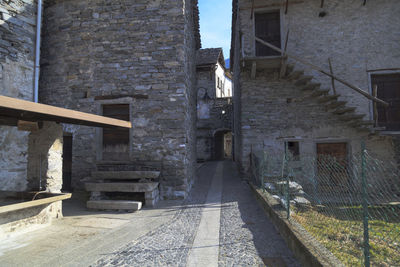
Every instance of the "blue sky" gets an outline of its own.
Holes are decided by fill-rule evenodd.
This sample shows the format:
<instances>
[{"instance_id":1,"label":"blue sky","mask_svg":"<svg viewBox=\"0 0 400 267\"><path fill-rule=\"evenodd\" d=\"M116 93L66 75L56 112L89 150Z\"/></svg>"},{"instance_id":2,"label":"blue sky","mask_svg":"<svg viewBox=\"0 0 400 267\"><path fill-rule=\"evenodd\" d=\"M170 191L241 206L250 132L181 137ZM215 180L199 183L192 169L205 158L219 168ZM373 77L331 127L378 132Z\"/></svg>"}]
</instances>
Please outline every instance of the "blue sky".
<instances>
[{"instance_id":1,"label":"blue sky","mask_svg":"<svg viewBox=\"0 0 400 267\"><path fill-rule=\"evenodd\" d=\"M202 48L209 48L222 47L223 49L225 59L229 59L230 44L231 32L232 4L232 0L199 0L200 22L200 31L202 44Z\"/></svg>"}]
</instances>

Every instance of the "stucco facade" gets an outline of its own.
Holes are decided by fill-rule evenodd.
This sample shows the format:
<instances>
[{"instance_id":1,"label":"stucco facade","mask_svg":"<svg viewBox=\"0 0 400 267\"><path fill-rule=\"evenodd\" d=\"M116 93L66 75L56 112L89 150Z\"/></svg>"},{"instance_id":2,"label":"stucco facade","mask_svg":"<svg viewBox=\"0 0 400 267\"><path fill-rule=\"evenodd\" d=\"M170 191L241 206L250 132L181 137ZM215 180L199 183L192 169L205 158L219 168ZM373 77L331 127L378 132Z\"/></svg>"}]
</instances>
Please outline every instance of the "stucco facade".
<instances>
[{"instance_id":1,"label":"stucco facade","mask_svg":"<svg viewBox=\"0 0 400 267\"><path fill-rule=\"evenodd\" d=\"M287 53L300 57L329 72L328 58L331 59L334 74L372 94L370 73L387 73L387 69L399 69L400 36L398 32L400 4L396 1L368 1L365 6L362 1L328 1L321 9L321 1L290 1L286 14L286 6L280 1L255 1L252 10L252 1L248 0L233 1L234 13L232 41L232 53L235 90L234 94L235 112L235 149L244 171L249 167L249 154L252 149L261 149L282 152L286 141L297 140L300 144L300 154L316 155L316 143L331 142L344 142L348 144L348 153L359 153L361 140L366 140L367 148L386 160L395 160L398 153L394 145L395 137L385 135L384 131L375 131L372 126L361 129L352 123L345 120L327 108L329 103L312 97L306 92L302 90L300 82L296 84L286 77L280 77L280 64L275 68L257 68L252 78L251 67L242 65L243 59L255 57L255 14L273 12L279 12L280 24L281 47L284 47L287 31L289 30ZM347 107L354 107L354 114L364 115L364 121L372 121L372 101L336 81L337 95L335 101L345 101ZM308 78L322 90L331 90L331 79L289 59L288 63L294 65L294 71L304 71L304 77Z\"/></svg>"}]
</instances>

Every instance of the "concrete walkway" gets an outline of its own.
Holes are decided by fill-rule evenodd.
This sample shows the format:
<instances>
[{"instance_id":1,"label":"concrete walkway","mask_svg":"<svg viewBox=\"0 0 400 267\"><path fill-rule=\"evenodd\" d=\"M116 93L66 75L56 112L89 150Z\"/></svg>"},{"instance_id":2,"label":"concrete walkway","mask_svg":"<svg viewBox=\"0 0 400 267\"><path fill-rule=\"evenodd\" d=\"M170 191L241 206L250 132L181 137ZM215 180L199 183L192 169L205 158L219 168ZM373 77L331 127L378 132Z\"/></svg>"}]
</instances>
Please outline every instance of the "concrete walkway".
<instances>
[{"instance_id":1,"label":"concrete walkway","mask_svg":"<svg viewBox=\"0 0 400 267\"><path fill-rule=\"evenodd\" d=\"M69 216L42 230L8 241L0 246L0 266L7 266L208 266L299 266L291 252L257 203L247 183L241 180L234 164L230 161L205 163L199 170L199 176L188 198L184 201L162 201L155 209L146 209L133 214L117 213L90 213L82 209L77 211L76 207L66 212Z\"/></svg>"}]
</instances>

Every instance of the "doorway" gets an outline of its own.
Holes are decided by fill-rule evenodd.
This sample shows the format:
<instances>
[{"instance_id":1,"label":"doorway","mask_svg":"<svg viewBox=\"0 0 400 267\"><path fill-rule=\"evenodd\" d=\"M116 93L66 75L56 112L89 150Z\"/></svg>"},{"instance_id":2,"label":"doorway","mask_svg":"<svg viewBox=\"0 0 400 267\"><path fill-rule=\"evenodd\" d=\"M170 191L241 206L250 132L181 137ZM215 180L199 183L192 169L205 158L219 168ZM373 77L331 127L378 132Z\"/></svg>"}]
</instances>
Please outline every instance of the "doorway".
<instances>
[{"instance_id":1,"label":"doorway","mask_svg":"<svg viewBox=\"0 0 400 267\"><path fill-rule=\"evenodd\" d=\"M281 37L280 16L280 12L279 10L266 13L254 13L255 23L255 36L265 41L270 43L279 48L281 48ZM255 42L256 56L279 56L280 53L256 41Z\"/></svg>"},{"instance_id":2,"label":"doorway","mask_svg":"<svg viewBox=\"0 0 400 267\"><path fill-rule=\"evenodd\" d=\"M317 143L317 162L318 180L319 190L323 192L347 191L349 183L348 166L348 150L347 143Z\"/></svg>"},{"instance_id":3,"label":"doorway","mask_svg":"<svg viewBox=\"0 0 400 267\"><path fill-rule=\"evenodd\" d=\"M217 131L214 135L214 159L217 160L222 160L230 158L232 158L232 132L229 130L220 130L222 131Z\"/></svg>"},{"instance_id":4,"label":"doorway","mask_svg":"<svg viewBox=\"0 0 400 267\"><path fill-rule=\"evenodd\" d=\"M71 192L72 190L72 184L71 186L72 180L72 146L73 140L72 135L64 135L63 138L63 163L62 167L63 177L62 191L64 191Z\"/></svg>"}]
</instances>

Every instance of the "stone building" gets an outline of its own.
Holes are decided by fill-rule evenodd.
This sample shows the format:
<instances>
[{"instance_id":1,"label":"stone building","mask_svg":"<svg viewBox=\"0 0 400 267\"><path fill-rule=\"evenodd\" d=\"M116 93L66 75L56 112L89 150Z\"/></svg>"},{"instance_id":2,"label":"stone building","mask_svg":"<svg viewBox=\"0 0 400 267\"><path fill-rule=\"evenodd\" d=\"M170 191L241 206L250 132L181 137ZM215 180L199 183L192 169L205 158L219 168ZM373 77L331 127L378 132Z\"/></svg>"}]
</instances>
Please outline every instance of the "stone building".
<instances>
[{"instance_id":1,"label":"stone building","mask_svg":"<svg viewBox=\"0 0 400 267\"><path fill-rule=\"evenodd\" d=\"M197 53L197 139L197 161L205 161L232 157L232 136L231 132L232 126L232 84L227 76L230 75L226 69L222 48L210 48L206 49L200 49Z\"/></svg>"},{"instance_id":2,"label":"stone building","mask_svg":"<svg viewBox=\"0 0 400 267\"><path fill-rule=\"evenodd\" d=\"M39 35L35 33L37 28L37 10L40 10L36 1L20 0L4 1L0 3L0 149L0 239L7 238L11 235L46 225L56 218L62 217L62 208L61 201L70 198L71 194L61 193L63 178L63 127L60 123L76 124L89 126L106 127L120 127L131 128L131 122L123 122L113 119L32 102L37 94L37 74L34 67L39 58L35 51Z\"/></svg>"},{"instance_id":3,"label":"stone building","mask_svg":"<svg viewBox=\"0 0 400 267\"><path fill-rule=\"evenodd\" d=\"M36 8L35 1L24 0L26 1L7 1L10 3L2 2L0 5L0 95L18 98L28 100L33 100L33 84L35 53L35 42ZM28 185L26 180L27 172L26 168L27 162L27 153L28 133L19 131L14 127L2 125L0 128L0 166L0 188L3 190L26 190Z\"/></svg>"},{"instance_id":4,"label":"stone building","mask_svg":"<svg viewBox=\"0 0 400 267\"><path fill-rule=\"evenodd\" d=\"M196 111L196 77L194 60L196 51L200 46L197 1L155 0L134 1L80 0L45 0L40 83L40 101L44 103L131 121L133 125L132 130L99 130L77 126L64 126L64 135L72 139L69 149L72 155L71 181L70 187L76 190L82 190L86 180L91 178L93 171L160 171L160 195L165 198L184 198L190 189L195 175L196 149L195 131Z\"/></svg>"},{"instance_id":5,"label":"stone building","mask_svg":"<svg viewBox=\"0 0 400 267\"><path fill-rule=\"evenodd\" d=\"M282 152L287 143L291 152L299 156L306 155L330 154L345 157L360 151L360 144L363 139L366 143L367 149L383 160L399 160L399 142L397 137L400 132L399 102L400 82L400 36L399 32L400 18L400 2L393 0L378 1L342 0L327 1L233 0L233 9L231 63L234 75L235 155L244 171L249 167L249 155L252 149L266 150L272 153ZM329 58L331 63L333 74L363 90L366 94L373 95L373 88L377 84L377 97L390 103L388 108L336 81L333 86L331 78L296 61L291 56L287 57L256 40L257 37L283 50L288 54L303 59L330 73Z\"/></svg>"}]
</instances>

